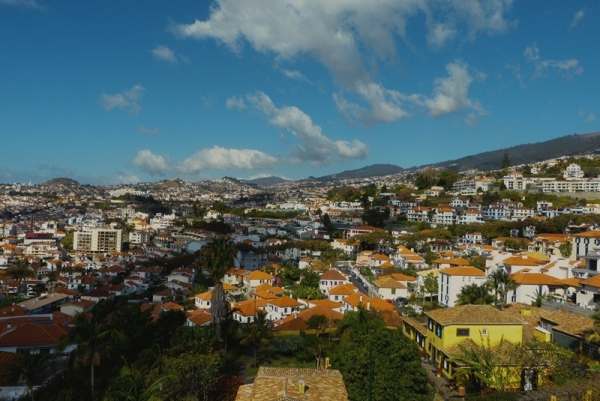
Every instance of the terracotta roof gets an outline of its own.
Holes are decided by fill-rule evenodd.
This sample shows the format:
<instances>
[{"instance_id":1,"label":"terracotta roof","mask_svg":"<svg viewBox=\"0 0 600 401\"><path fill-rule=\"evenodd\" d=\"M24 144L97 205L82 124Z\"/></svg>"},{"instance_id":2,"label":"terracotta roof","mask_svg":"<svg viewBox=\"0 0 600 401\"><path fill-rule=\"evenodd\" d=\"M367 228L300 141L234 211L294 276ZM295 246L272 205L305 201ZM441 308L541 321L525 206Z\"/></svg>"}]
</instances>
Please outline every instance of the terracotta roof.
<instances>
[{"instance_id":1,"label":"terracotta roof","mask_svg":"<svg viewBox=\"0 0 600 401\"><path fill-rule=\"evenodd\" d=\"M450 308L433 310L424 313L443 326L458 324L494 324L523 325L522 321L502 312L493 306L487 305L464 305Z\"/></svg>"},{"instance_id":2,"label":"terracotta roof","mask_svg":"<svg viewBox=\"0 0 600 401\"><path fill-rule=\"evenodd\" d=\"M554 277L547 274L539 273L519 272L511 275L512 280L522 285L540 285L559 286L564 285L558 279Z\"/></svg>"},{"instance_id":3,"label":"terracotta roof","mask_svg":"<svg viewBox=\"0 0 600 401\"><path fill-rule=\"evenodd\" d=\"M211 300L212 298L212 291L208 291L195 295L195 298L199 299L206 302Z\"/></svg>"},{"instance_id":4,"label":"terracotta roof","mask_svg":"<svg viewBox=\"0 0 600 401\"><path fill-rule=\"evenodd\" d=\"M252 293L253 296L257 298L268 300L279 298L276 295L268 291L263 290L259 290Z\"/></svg>"},{"instance_id":5,"label":"terracotta roof","mask_svg":"<svg viewBox=\"0 0 600 401\"><path fill-rule=\"evenodd\" d=\"M287 296L283 296L281 297L277 297L276 299L272 300L267 300L268 304L273 305L279 307L297 307L302 305L301 303L294 299Z\"/></svg>"},{"instance_id":6,"label":"terracotta roof","mask_svg":"<svg viewBox=\"0 0 600 401\"><path fill-rule=\"evenodd\" d=\"M417 280L415 277L406 275L401 273L392 273L394 274L380 276L379 278L390 277L397 281L401 281L412 282Z\"/></svg>"},{"instance_id":7,"label":"terracotta roof","mask_svg":"<svg viewBox=\"0 0 600 401\"><path fill-rule=\"evenodd\" d=\"M582 280L580 283L580 285L584 285L591 286L595 287L600 288L600 274L598 275L596 275L588 279Z\"/></svg>"},{"instance_id":8,"label":"terracotta roof","mask_svg":"<svg viewBox=\"0 0 600 401\"><path fill-rule=\"evenodd\" d=\"M594 319L590 317L577 315L576 314L561 310L557 310L542 318L557 324L558 325L552 327L552 330L560 331L570 335L584 339L588 335L594 331Z\"/></svg>"},{"instance_id":9,"label":"terracotta roof","mask_svg":"<svg viewBox=\"0 0 600 401\"><path fill-rule=\"evenodd\" d=\"M197 326L202 326L212 322L212 317L210 313L203 312L190 317L188 319L190 322Z\"/></svg>"},{"instance_id":10,"label":"terracotta roof","mask_svg":"<svg viewBox=\"0 0 600 401\"><path fill-rule=\"evenodd\" d=\"M396 311L396 307L392 304L383 299L379 298L371 298L368 304L368 308L383 311Z\"/></svg>"},{"instance_id":11,"label":"terracotta roof","mask_svg":"<svg viewBox=\"0 0 600 401\"><path fill-rule=\"evenodd\" d=\"M347 280L347 277L346 277L338 271L334 269L332 269L320 275L320 280L331 280L342 281Z\"/></svg>"},{"instance_id":12,"label":"terracotta roof","mask_svg":"<svg viewBox=\"0 0 600 401\"><path fill-rule=\"evenodd\" d=\"M376 287L381 288L398 288L403 289L407 287L403 284L388 276L386 277L381 277L376 280L373 281L373 283Z\"/></svg>"},{"instance_id":13,"label":"terracotta roof","mask_svg":"<svg viewBox=\"0 0 600 401\"><path fill-rule=\"evenodd\" d=\"M337 370L331 369L322 369L324 370L265 367L260 367L253 384L243 385L239 388L236 401L266 401L291 400L322 401L343 401L348 400L348 396L341 373ZM300 394L298 383L301 379L305 382L306 390L304 394Z\"/></svg>"},{"instance_id":14,"label":"terracotta roof","mask_svg":"<svg viewBox=\"0 0 600 401\"><path fill-rule=\"evenodd\" d=\"M312 300L306 301L309 305L316 306L321 306L334 309L336 308L340 308L344 305L342 303L329 300L330 299L322 299L320 300Z\"/></svg>"},{"instance_id":15,"label":"terracotta roof","mask_svg":"<svg viewBox=\"0 0 600 401\"><path fill-rule=\"evenodd\" d=\"M343 299L343 302L348 304L352 306L352 307L356 307L360 305L366 306L367 302L371 301L371 298L361 293L355 293L353 294L348 296Z\"/></svg>"},{"instance_id":16,"label":"terracotta roof","mask_svg":"<svg viewBox=\"0 0 600 401\"><path fill-rule=\"evenodd\" d=\"M572 235L575 237L587 237L600 238L600 230L591 230L593 231L588 231Z\"/></svg>"},{"instance_id":17,"label":"terracotta roof","mask_svg":"<svg viewBox=\"0 0 600 401\"><path fill-rule=\"evenodd\" d=\"M501 262L506 265L529 266L540 266L538 265L545 263L535 258L524 257L520 256L511 256Z\"/></svg>"},{"instance_id":18,"label":"terracotta roof","mask_svg":"<svg viewBox=\"0 0 600 401\"><path fill-rule=\"evenodd\" d=\"M336 286L329 289L329 295L351 295L355 293L356 293L357 289L353 284L342 284L337 286Z\"/></svg>"},{"instance_id":19,"label":"terracotta roof","mask_svg":"<svg viewBox=\"0 0 600 401\"><path fill-rule=\"evenodd\" d=\"M274 277L269 274L259 270L255 270L245 275L245 277L249 280L272 280L273 278Z\"/></svg>"},{"instance_id":20,"label":"terracotta roof","mask_svg":"<svg viewBox=\"0 0 600 401\"><path fill-rule=\"evenodd\" d=\"M234 313L247 317L256 315L256 313L267 306L267 301L260 299L256 299L254 300L248 300L237 303L233 305Z\"/></svg>"},{"instance_id":21,"label":"terracotta roof","mask_svg":"<svg viewBox=\"0 0 600 401\"><path fill-rule=\"evenodd\" d=\"M28 322L17 326L12 330L5 332L0 338L0 347L25 347L48 346L52 346L57 344L60 338L70 331L70 327L47 322L39 324Z\"/></svg>"},{"instance_id":22,"label":"terracotta roof","mask_svg":"<svg viewBox=\"0 0 600 401\"><path fill-rule=\"evenodd\" d=\"M484 277L486 273L480 269L474 267L468 266L462 266L458 267L441 269L439 274L443 274L451 276L473 276Z\"/></svg>"}]
</instances>

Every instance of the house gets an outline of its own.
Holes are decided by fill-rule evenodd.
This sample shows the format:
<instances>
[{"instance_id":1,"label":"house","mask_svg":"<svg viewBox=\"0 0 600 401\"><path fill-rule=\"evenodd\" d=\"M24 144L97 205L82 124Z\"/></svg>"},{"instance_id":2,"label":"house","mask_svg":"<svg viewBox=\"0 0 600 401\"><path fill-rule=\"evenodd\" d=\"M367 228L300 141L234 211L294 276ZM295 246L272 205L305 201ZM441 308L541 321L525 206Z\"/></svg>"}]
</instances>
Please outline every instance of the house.
<instances>
[{"instance_id":1,"label":"house","mask_svg":"<svg viewBox=\"0 0 600 401\"><path fill-rule=\"evenodd\" d=\"M198 294L194 296L194 303L197 309L198 308L203 309L210 308L211 306L212 295L212 291L209 291L211 290Z\"/></svg>"},{"instance_id":2,"label":"house","mask_svg":"<svg viewBox=\"0 0 600 401\"><path fill-rule=\"evenodd\" d=\"M328 293L329 300L336 302L341 302L344 298L357 292L358 288L352 284L348 283L346 284L342 284L335 287L329 289Z\"/></svg>"},{"instance_id":3,"label":"house","mask_svg":"<svg viewBox=\"0 0 600 401\"><path fill-rule=\"evenodd\" d=\"M446 307L452 307L456 305L458 296L461 292L463 287L474 284L481 286L485 284L486 280L485 272L480 269L470 266L458 266L439 270L438 281L438 301Z\"/></svg>"},{"instance_id":4,"label":"house","mask_svg":"<svg viewBox=\"0 0 600 401\"><path fill-rule=\"evenodd\" d=\"M197 326L206 326L212 323L212 316L210 310L204 309L200 309L190 312L186 312L186 316L187 318L186 322L186 326L190 327Z\"/></svg>"},{"instance_id":5,"label":"house","mask_svg":"<svg viewBox=\"0 0 600 401\"><path fill-rule=\"evenodd\" d=\"M370 296L377 297L388 300L393 300L400 297L408 298L408 290L406 285L396 280L390 276L384 276L372 281L372 285L370 288Z\"/></svg>"},{"instance_id":6,"label":"house","mask_svg":"<svg viewBox=\"0 0 600 401\"><path fill-rule=\"evenodd\" d=\"M93 308L95 306L96 302L88 300L81 299L70 301L61 305L60 308L60 312L66 314L70 316L74 316L79 313L85 313L90 312Z\"/></svg>"},{"instance_id":7,"label":"house","mask_svg":"<svg viewBox=\"0 0 600 401\"><path fill-rule=\"evenodd\" d=\"M265 313L268 306L267 301L260 299L251 299L232 304L230 307L233 311L233 319L241 323L252 323L257 313Z\"/></svg>"},{"instance_id":8,"label":"house","mask_svg":"<svg viewBox=\"0 0 600 401\"><path fill-rule=\"evenodd\" d=\"M535 301L538 297L550 295L556 295L559 299L563 299L565 284L560 280L547 274L521 271L521 272L511 275L511 279L518 284L519 284L517 288L507 293L507 302L531 303Z\"/></svg>"},{"instance_id":9,"label":"house","mask_svg":"<svg viewBox=\"0 0 600 401\"><path fill-rule=\"evenodd\" d=\"M18 353L25 349L29 349L34 353L55 353L59 340L70 331L70 327L65 325L55 323L51 321L43 320L37 320L35 321L28 321L14 322L10 324L9 330L3 332L0 338L0 351L14 353Z\"/></svg>"},{"instance_id":10,"label":"house","mask_svg":"<svg viewBox=\"0 0 600 401\"><path fill-rule=\"evenodd\" d=\"M339 285L351 283L350 282L347 277L339 271L335 269L332 269L320 275L319 280L319 289L325 294L329 294L330 289Z\"/></svg>"},{"instance_id":11,"label":"house","mask_svg":"<svg viewBox=\"0 0 600 401\"><path fill-rule=\"evenodd\" d=\"M275 299L267 300L267 306L266 310L267 314L267 318L272 321L276 321L280 319L290 315L300 310L302 303L294 299L287 296L283 296Z\"/></svg>"},{"instance_id":12,"label":"house","mask_svg":"<svg viewBox=\"0 0 600 401\"><path fill-rule=\"evenodd\" d=\"M427 317L427 353L434 366L439 369L446 378L452 379L458 367L452 358L461 352L458 344L467 344L472 343L485 346L488 344L492 347L497 346L501 341L512 344L522 342L524 321L511 314L504 313L491 305L466 305L434 310L424 313Z\"/></svg>"},{"instance_id":13,"label":"house","mask_svg":"<svg viewBox=\"0 0 600 401\"><path fill-rule=\"evenodd\" d=\"M267 283L272 284L274 278L269 274L259 270L254 270L244 275L243 280L243 285L248 293L252 291L261 284Z\"/></svg>"}]
</instances>

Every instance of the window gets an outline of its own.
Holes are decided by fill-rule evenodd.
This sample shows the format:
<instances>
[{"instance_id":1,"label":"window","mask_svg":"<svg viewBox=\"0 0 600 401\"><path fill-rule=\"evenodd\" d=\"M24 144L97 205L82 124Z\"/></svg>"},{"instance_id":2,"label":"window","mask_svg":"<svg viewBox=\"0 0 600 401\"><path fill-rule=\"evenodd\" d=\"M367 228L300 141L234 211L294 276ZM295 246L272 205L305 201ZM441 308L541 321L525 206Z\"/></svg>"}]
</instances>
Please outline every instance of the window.
<instances>
[{"instance_id":1,"label":"window","mask_svg":"<svg viewBox=\"0 0 600 401\"><path fill-rule=\"evenodd\" d=\"M457 328L456 336L459 337L468 337L470 334L470 329L468 328Z\"/></svg>"},{"instance_id":2,"label":"window","mask_svg":"<svg viewBox=\"0 0 600 401\"><path fill-rule=\"evenodd\" d=\"M428 321L428 329L432 331L433 331L433 321L434 320L430 319Z\"/></svg>"},{"instance_id":3,"label":"window","mask_svg":"<svg viewBox=\"0 0 600 401\"><path fill-rule=\"evenodd\" d=\"M442 338L442 326L438 324L437 326L436 324L436 335L440 338Z\"/></svg>"},{"instance_id":4,"label":"window","mask_svg":"<svg viewBox=\"0 0 600 401\"><path fill-rule=\"evenodd\" d=\"M481 333L483 336L487 336L488 334L488 329L483 329Z\"/></svg>"},{"instance_id":5,"label":"window","mask_svg":"<svg viewBox=\"0 0 600 401\"><path fill-rule=\"evenodd\" d=\"M396 289L394 288L391 289L391 294L394 295L396 294Z\"/></svg>"}]
</instances>

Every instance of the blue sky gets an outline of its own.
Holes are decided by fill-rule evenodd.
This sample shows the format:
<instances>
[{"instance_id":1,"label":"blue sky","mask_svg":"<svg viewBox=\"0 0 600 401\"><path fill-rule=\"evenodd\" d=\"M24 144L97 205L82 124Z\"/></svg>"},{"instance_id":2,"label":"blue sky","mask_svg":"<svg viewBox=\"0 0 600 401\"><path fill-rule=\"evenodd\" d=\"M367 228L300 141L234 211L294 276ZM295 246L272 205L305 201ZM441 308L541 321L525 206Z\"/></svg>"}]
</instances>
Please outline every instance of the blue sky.
<instances>
[{"instance_id":1,"label":"blue sky","mask_svg":"<svg viewBox=\"0 0 600 401\"><path fill-rule=\"evenodd\" d=\"M132 183L179 177L194 181L230 176L246 179L272 175L294 179L331 174L376 163L390 163L405 167L433 163L519 144L543 141L569 134L599 132L600 103L597 98L600 81L600 3L592 1L430 0L252 0L90 1L0 0L0 131L3 153L0 163L0 182L41 182L54 177L68 177L90 184Z\"/></svg>"}]
</instances>

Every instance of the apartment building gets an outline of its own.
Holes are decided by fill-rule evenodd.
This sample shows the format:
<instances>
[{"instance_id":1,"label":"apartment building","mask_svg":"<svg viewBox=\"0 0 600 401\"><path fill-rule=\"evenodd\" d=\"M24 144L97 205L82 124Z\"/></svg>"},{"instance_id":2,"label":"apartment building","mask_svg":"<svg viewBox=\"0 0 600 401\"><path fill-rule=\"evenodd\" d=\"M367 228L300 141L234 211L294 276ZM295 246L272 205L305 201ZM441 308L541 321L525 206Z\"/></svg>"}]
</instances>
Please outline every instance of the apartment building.
<instances>
[{"instance_id":1,"label":"apartment building","mask_svg":"<svg viewBox=\"0 0 600 401\"><path fill-rule=\"evenodd\" d=\"M96 228L92 228L85 231L76 231L74 234L73 249L79 252L98 253L113 252L111 251L121 252L122 248L123 238L121 229Z\"/></svg>"}]
</instances>

